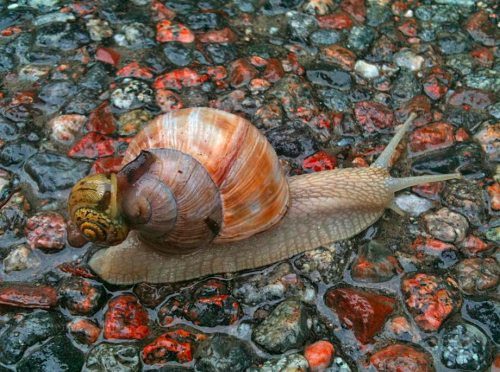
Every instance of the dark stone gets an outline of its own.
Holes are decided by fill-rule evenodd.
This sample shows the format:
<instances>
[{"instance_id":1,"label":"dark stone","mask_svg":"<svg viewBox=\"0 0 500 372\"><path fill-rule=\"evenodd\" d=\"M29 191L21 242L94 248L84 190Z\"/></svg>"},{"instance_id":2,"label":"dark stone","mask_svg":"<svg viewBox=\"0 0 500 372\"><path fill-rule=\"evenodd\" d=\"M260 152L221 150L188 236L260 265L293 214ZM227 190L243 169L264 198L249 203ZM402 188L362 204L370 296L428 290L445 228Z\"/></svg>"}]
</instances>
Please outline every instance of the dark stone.
<instances>
[{"instance_id":1,"label":"dark stone","mask_svg":"<svg viewBox=\"0 0 500 372\"><path fill-rule=\"evenodd\" d=\"M9 321L0 339L0 362L7 364L13 364L20 360L27 349L35 344L59 333L61 328L55 315L45 311L37 311L32 313L26 314L21 317L17 317Z\"/></svg>"},{"instance_id":2,"label":"dark stone","mask_svg":"<svg viewBox=\"0 0 500 372\"><path fill-rule=\"evenodd\" d=\"M214 64L224 64L236 59L237 54L237 50L233 45L217 44L210 44L206 46L206 50L210 58Z\"/></svg>"},{"instance_id":3,"label":"dark stone","mask_svg":"<svg viewBox=\"0 0 500 372\"><path fill-rule=\"evenodd\" d=\"M285 128L287 127L271 129L265 135L276 151L278 155L286 156L292 158L297 157L304 153L306 149L315 148L314 141L306 136L305 129L297 129L292 127Z\"/></svg>"},{"instance_id":4,"label":"dark stone","mask_svg":"<svg viewBox=\"0 0 500 372\"><path fill-rule=\"evenodd\" d=\"M7 72L8 72L14 68L14 62L12 57L6 53L4 51L0 50L0 73Z\"/></svg>"},{"instance_id":5,"label":"dark stone","mask_svg":"<svg viewBox=\"0 0 500 372\"><path fill-rule=\"evenodd\" d=\"M47 103L55 106L60 107L70 98L77 92L77 86L69 81L56 81L44 85L40 91L39 96L40 99Z\"/></svg>"},{"instance_id":6,"label":"dark stone","mask_svg":"<svg viewBox=\"0 0 500 372\"><path fill-rule=\"evenodd\" d=\"M446 183L442 196L444 204L451 209L464 215L473 226L480 226L485 220L486 206L483 197L483 191L473 183L462 180L453 180Z\"/></svg>"},{"instance_id":7,"label":"dark stone","mask_svg":"<svg viewBox=\"0 0 500 372\"><path fill-rule=\"evenodd\" d=\"M37 152L37 149L31 145L26 143L16 143L18 142L6 144L3 148L0 149L0 163L5 166L11 166L9 165L19 164L28 159Z\"/></svg>"},{"instance_id":8,"label":"dark stone","mask_svg":"<svg viewBox=\"0 0 500 372\"><path fill-rule=\"evenodd\" d=\"M139 350L136 346L128 344L129 345L121 344L102 343L95 346L88 354L85 362L84 371L93 372L109 371L138 372L140 369L140 361Z\"/></svg>"},{"instance_id":9,"label":"dark stone","mask_svg":"<svg viewBox=\"0 0 500 372\"><path fill-rule=\"evenodd\" d=\"M458 143L453 146L437 151L415 159L412 166L413 171L419 174L423 173L440 174L459 172L466 175L474 175L474 177L484 177L484 171L482 165L482 151L480 145L473 143Z\"/></svg>"},{"instance_id":10,"label":"dark stone","mask_svg":"<svg viewBox=\"0 0 500 372\"><path fill-rule=\"evenodd\" d=\"M500 340L500 305L497 301L491 300L492 301L477 302L467 301L465 304L465 309L468 315L473 319L481 323L484 328L489 331L491 338L498 343Z\"/></svg>"},{"instance_id":11,"label":"dark stone","mask_svg":"<svg viewBox=\"0 0 500 372\"><path fill-rule=\"evenodd\" d=\"M319 30L312 33L309 38L312 44L320 46L321 45L328 45L337 43L340 39L341 36L340 33L334 30L326 30L322 29L324 30Z\"/></svg>"},{"instance_id":12,"label":"dark stone","mask_svg":"<svg viewBox=\"0 0 500 372\"><path fill-rule=\"evenodd\" d=\"M328 108L336 112L346 112L350 110L349 97L345 93L335 89L323 89L318 91L318 93L321 98L322 103Z\"/></svg>"},{"instance_id":13,"label":"dark stone","mask_svg":"<svg viewBox=\"0 0 500 372\"><path fill-rule=\"evenodd\" d=\"M356 51L364 51L368 49L374 41L375 37L375 33L372 28L365 26L354 26L351 31L348 38L348 47Z\"/></svg>"},{"instance_id":14,"label":"dark stone","mask_svg":"<svg viewBox=\"0 0 500 372\"><path fill-rule=\"evenodd\" d=\"M214 336L200 344L197 349L195 355L197 368L202 371L213 372L228 370L233 371L244 371L253 363L253 353L250 346L245 342L233 336L222 334L215 334Z\"/></svg>"},{"instance_id":15,"label":"dark stone","mask_svg":"<svg viewBox=\"0 0 500 372\"><path fill-rule=\"evenodd\" d=\"M262 7L262 10L265 15L274 15L283 14L290 10L297 8L304 0L266 0Z\"/></svg>"},{"instance_id":16,"label":"dark stone","mask_svg":"<svg viewBox=\"0 0 500 372\"><path fill-rule=\"evenodd\" d=\"M403 70L396 76L392 90L392 97L393 101L397 104L401 104L407 102L414 97L420 94L421 90L421 85L416 78L412 72Z\"/></svg>"},{"instance_id":17,"label":"dark stone","mask_svg":"<svg viewBox=\"0 0 500 372\"><path fill-rule=\"evenodd\" d=\"M53 338L48 342L38 348L27 357L22 360L17 366L17 371L22 372L36 372L57 371L80 372L84 362L83 353L73 346L71 342L67 337L61 335Z\"/></svg>"},{"instance_id":18,"label":"dark stone","mask_svg":"<svg viewBox=\"0 0 500 372\"><path fill-rule=\"evenodd\" d=\"M446 34L438 35L438 45L442 53L448 55L452 54L456 54L464 52L468 49L467 37L461 33L455 33L451 34Z\"/></svg>"},{"instance_id":19,"label":"dark stone","mask_svg":"<svg viewBox=\"0 0 500 372\"><path fill-rule=\"evenodd\" d=\"M344 71L336 69L326 68L320 68L314 68L308 69L306 73L309 80L312 84L321 86L325 86L343 91L348 91L351 87L351 78L350 74Z\"/></svg>"},{"instance_id":20,"label":"dark stone","mask_svg":"<svg viewBox=\"0 0 500 372\"><path fill-rule=\"evenodd\" d=\"M25 165L25 170L37 184L40 191L42 192L62 190L72 187L78 180L88 174L91 164L71 159L60 154L48 153L40 153L30 158Z\"/></svg>"},{"instance_id":21,"label":"dark stone","mask_svg":"<svg viewBox=\"0 0 500 372\"><path fill-rule=\"evenodd\" d=\"M50 23L45 25L44 25L37 28L35 42L36 46L43 48L60 49L58 50L66 51L73 50L89 42L90 39L86 31L79 25L75 23Z\"/></svg>"},{"instance_id":22,"label":"dark stone","mask_svg":"<svg viewBox=\"0 0 500 372\"><path fill-rule=\"evenodd\" d=\"M71 99L64 109L64 112L70 114L76 114L87 115L98 106L99 102L94 91L82 89Z\"/></svg>"},{"instance_id":23,"label":"dark stone","mask_svg":"<svg viewBox=\"0 0 500 372\"><path fill-rule=\"evenodd\" d=\"M392 15L389 7L380 5L375 2L370 2L368 6L366 15L367 19L367 25L373 27L377 27L381 25L390 19Z\"/></svg>"},{"instance_id":24,"label":"dark stone","mask_svg":"<svg viewBox=\"0 0 500 372\"><path fill-rule=\"evenodd\" d=\"M222 28L223 25L221 17L216 13L197 13L187 16L185 22L188 27L192 30L205 30Z\"/></svg>"},{"instance_id":25,"label":"dark stone","mask_svg":"<svg viewBox=\"0 0 500 372\"><path fill-rule=\"evenodd\" d=\"M108 85L110 78L108 73L106 69L102 63L95 63L88 71L85 75L80 82L80 85L91 90L100 92L106 89Z\"/></svg>"},{"instance_id":26,"label":"dark stone","mask_svg":"<svg viewBox=\"0 0 500 372\"><path fill-rule=\"evenodd\" d=\"M170 42L165 44L163 51L165 55L167 60L176 66L186 66L190 64L193 58L192 54L192 50L189 48L184 46L183 43L177 42Z\"/></svg>"}]
</instances>

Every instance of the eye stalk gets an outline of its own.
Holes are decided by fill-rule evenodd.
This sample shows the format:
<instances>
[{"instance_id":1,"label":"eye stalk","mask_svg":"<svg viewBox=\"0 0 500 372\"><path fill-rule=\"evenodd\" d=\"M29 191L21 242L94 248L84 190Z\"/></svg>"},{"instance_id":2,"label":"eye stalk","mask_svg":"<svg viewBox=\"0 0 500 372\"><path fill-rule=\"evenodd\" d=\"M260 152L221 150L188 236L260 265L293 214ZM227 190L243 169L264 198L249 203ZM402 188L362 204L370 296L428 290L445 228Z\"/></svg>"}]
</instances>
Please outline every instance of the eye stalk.
<instances>
[{"instance_id":1,"label":"eye stalk","mask_svg":"<svg viewBox=\"0 0 500 372\"><path fill-rule=\"evenodd\" d=\"M72 188L68 201L68 206L71 219L87 239L98 244L109 245L116 245L122 242L127 236L129 231L129 227L124 218L117 202L118 188L115 174L106 175L102 174L95 174L82 179Z\"/></svg>"}]
</instances>

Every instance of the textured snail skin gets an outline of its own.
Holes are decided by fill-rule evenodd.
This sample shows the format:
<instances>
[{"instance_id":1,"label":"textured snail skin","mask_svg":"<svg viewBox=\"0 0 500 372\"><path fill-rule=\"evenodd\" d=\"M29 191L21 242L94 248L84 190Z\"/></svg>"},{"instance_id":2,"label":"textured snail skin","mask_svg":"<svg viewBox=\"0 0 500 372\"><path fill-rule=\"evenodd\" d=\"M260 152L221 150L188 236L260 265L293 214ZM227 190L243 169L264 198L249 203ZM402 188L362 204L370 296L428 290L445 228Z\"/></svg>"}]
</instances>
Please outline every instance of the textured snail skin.
<instances>
[{"instance_id":1,"label":"textured snail skin","mask_svg":"<svg viewBox=\"0 0 500 372\"><path fill-rule=\"evenodd\" d=\"M126 240L118 245L99 251L89 261L90 267L105 281L115 284L131 284L144 281L153 283L181 281L216 273L232 272L264 266L320 246L352 237L367 228L380 218L386 208L391 207L395 192L417 184L440 181L461 177L457 174L413 177L397 179L391 177L387 169L392 153L415 116L413 113L379 157L370 168L349 168L296 176L288 178L289 202L286 212L277 223L266 229L241 240L212 243L202 249L185 254L165 254L139 238L137 233L132 231Z\"/></svg>"}]
</instances>

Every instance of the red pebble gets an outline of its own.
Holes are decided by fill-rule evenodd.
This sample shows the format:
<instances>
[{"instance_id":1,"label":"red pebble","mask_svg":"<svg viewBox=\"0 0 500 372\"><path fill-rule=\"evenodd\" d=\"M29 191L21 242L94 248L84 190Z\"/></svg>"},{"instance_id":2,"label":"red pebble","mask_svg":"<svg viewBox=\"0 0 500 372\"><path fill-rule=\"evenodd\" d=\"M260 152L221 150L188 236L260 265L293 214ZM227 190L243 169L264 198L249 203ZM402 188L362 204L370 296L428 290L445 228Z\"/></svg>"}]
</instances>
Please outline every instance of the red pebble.
<instances>
[{"instance_id":1,"label":"red pebble","mask_svg":"<svg viewBox=\"0 0 500 372\"><path fill-rule=\"evenodd\" d=\"M380 103L369 101L363 101L355 104L355 115L357 120L368 132L372 132L392 127L394 124L394 115L392 111L386 106Z\"/></svg>"},{"instance_id":2,"label":"red pebble","mask_svg":"<svg viewBox=\"0 0 500 372\"><path fill-rule=\"evenodd\" d=\"M85 127L88 132L95 132L103 134L112 134L116 129L114 121L114 117L109 106L108 101L105 101L101 104L90 114L89 119Z\"/></svg>"},{"instance_id":3,"label":"red pebble","mask_svg":"<svg viewBox=\"0 0 500 372\"><path fill-rule=\"evenodd\" d=\"M273 83L279 80L284 76L285 72L281 63L278 59L274 58L270 58L267 62L267 64L263 74L263 78L267 80L272 83Z\"/></svg>"},{"instance_id":4,"label":"red pebble","mask_svg":"<svg viewBox=\"0 0 500 372\"><path fill-rule=\"evenodd\" d=\"M347 70L352 70L356 61L356 55L351 51L339 45L332 45L327 47L322 50L323 56L326 61L334 63L338 65Z\"/></svg>"},{"instance_id":5,"label":"red pebble","mask_svg":"<svg viewBox=\"0 0 500 372\"><path fill-rule=\"evenodd\" d=\"M457 290L450 285L449 282L442 278L434 275L422 273L411 274L411 275L402 281L402 290L406 304L413 316L415 321L420 328L425 331L437 331L445 319L457 308L459 308L461 301Z\"/></svg>"},{"instance_id":6,"label":"red pebble","mask_svg":"<svg viewBox=\"0 0 500 372\"><path fill-rule=\"evenodd\" d=\"M0 31L0 35L6 37L8 37L19 33L23 30L20 27L16 26L11 26Z\"/></svg>"},{"instance_id":7,"label":"red pebble","mask_svg":"<svg viewBox=\"0 0 500 372\"><path fill-rule=\"evenodd\" d=\"M175 41L185 43L190 43L194 41L195 37L192 31L188 29L184 24L178 23L173 22L167 19L157 22L156 28L157 32L156 39L159 42L170 42Z\"/></svg>"},{"instance_id":8,"label":"red pebble","mask_svg":"<svg viewBox=\"0 0 500 372\"><path fill-rule=\"evenodd\" d=\"M157 89L156 92L156 103L160 108L162 112L169 112L183 108L183 103L181 97L176 93L170 90L166 89Z\"/></svg>"},{"instance_id":9,"label":"red pebble","mask_svg":"<svg viewBox=\"0 0 500 372\"><path fill-rule=\"evenodd\" d=\"M0 305L3 305L26 308L39 308L48 309L56 306L57 302L57 291L53 287L47 286L36 286L31 284L17 283L2 283L0 286Z\"/></svg>"},{"instance_id":10,"label":"red pebble","mask_svg":"<svg viewBox=\"0 0 500 372\"><path fill-rule=\"evenodd\" d=\"M116 67L119 63L121 57L119 53L113 49L104 47L99 47L96 52L96 60L106 63L110 64Z\"/></svg>"},{"instance_id":11,"label":"red pebble","mask_svg":"<svg viewBox=\"0 0 500 372\"><path fill-rule=\"evenodd\" d=\"M325 296L325 301L328 307L337 313L342 324L347 327L352 329L356 337L361 343L366 344L372 342L375 335L383 326L386 320L393 311L396 301L394 298L368 292L354 288L337 288L328 291Z\"/></svg>"},{"instance_id":12,"label":"red pebble","mask_svg":"<svg viewBox=\"0 0 500 372\"><path fill-rule=\"evenodd\" d=\"M76 1L78 2L74 2L69 5L71 7L72 11L76 13L77 15L81 17L86 15L91 14L97 10L97 7L93 3L86 1Z\"/></svg>"},{"instance_id":13,"label":"red pebble","mask_svg":"<svg viewBox=\"0 0 500 372\"><path fill-rule=\"evenodd\" d=\"M455 246L449 243L444 242L436 239L430 238L425 238L419 235L412 244L412 249L419 253L434 256L439 256L442 252L452 250L456 250Z\"/></svg>"},{"instance_id":14,"label":"red pebble","mask_svg":"<svg viewBox=\"0 0 500 372\"><path fill-rule=\"evenodd\" d=\"M71 321L68 325L68 330L72 335L76 339L80 342L85 344L90 345L96 342L99 336L100 332L100 328L93 322L87 319L78 318Z\"/></svg>"},{"instance_id":15,"label":"red pebble","mask_svg":"<svg viewBox=\"0 0 500 372\"><path fill-rule=\"evenodd\" d=\"M315 372L324 371L330 364L333 357L335 351L334 347L331 342L325 341L319 341L307 346L304 352L304 357L308 360L310 371Z\"/></svg>"},{"instance_id":16,"label":"red pebble","mask_svg":"<svg viewBox=\"0 0 500 372\"><path fill-rule=\"evenodd\" d=\"M237 35L229 28L227 27L220 30L212 30L202 34L199 37L200 42L205 43L234 43L237 39Z\"/></svg>"},{"instance_id":17,"label":"red pebble","mask_svg":"<svg viewBox=\"0 0 500 372\"><path fill-rule=\"evenodd\" d=\"M93 164L90 173L93 174L102 174L115 173L119 171L122 167L122 163L123 157L119 156L120 157L108 157L97 159Z\"/></svg>"},{"instance_id":18,"label":"red pebble","mask_svg":"<svg viewBox=\"0 0 500 372\"><path fill-rule=\"evenodd\" d=\"M97 276L93 274L88 267L84 266L83 265L82 267L80 262L66 262L57 266L58 269L63 272L71 274L72 276L93 279Z\"/></svg>"},{"instance_id":19,"label":"red pebble","mask_svg":"<svg viewBox=\"0 0 500 372\"><path fill-rule=\"evenodd\" d=\"M478 47L471 51L470 54L474 60L484 67L490 67L493 65L494 59L494 55L492 51L488 48L486 47Z\"/></svg>"},{"instance_id":20,"label":"red pebble","mask_svg":"<svg viewBox=\"0 0 500 372\"><path fill-rule=\"evenodd\" d=\"M132 139L121 138L123 139L115 139L96 132L91 132L86 135L69 150L68 156L76 158L87 158L94 159L114 155L118 151L121 144L127 143Z\"/></svg>"},{"instance_id":21,"label":"red pebble","mask_svg":"<svg viewBox=\"0 0 500 372\"><path fill-rule=\"evenodd\" d=\"M148 320L149 320L147 311L144 308L138 301L136 297L132 295L120 295L109 302L107 311L105 315L104 324L104 337L107 339L143 339L148 336L149 332Z\"/></svg>"},{"instance_id":22,"label":"red pebble","mask_svg":"<svg viewBox=\"0 0 500 372\"><path fill-rule=\"evenodd\" d=\"M489 13L481 9L480 11L472 15L468 20L466 24L466 28L472 38L476 41L484 45L489 46L495 46L498 40L498 35L496 27L496 22L495 17L490 18Z\"/></svg>"},{"instance_id":23,"label":"red pebble","mask_svg":"<svg viewBox=\"0 0 500 372\"><path fill-rule=\"evenodd\" d=\"M472 235L468 235L459 245L461 251L469 256L474 256L484 251L488 250L492 247L476 236Z\"/></svg>"},{"instance_id":24,"label":"red pebble","mask_svg":"<svg viewBox=\"0 0 500 372\"><path fill-rule=\"evenodd\" d=\"M153 1L151 5L151 9L156 13L153 19L156 20L162 20L167 19L169 20L173 19L176 15L176 13L172 10L168 8L158 0L153 0Z\"/></svg>"},{"instance_id":25,"label":"red pebble","mask_svg":"<svg viewBox=\"0 0 500 372\"><path fill-rule=\"evenodd\" d=\"M66 239L66 223L63 217L59 214L55 212L41 212L29 218L25 227L25 233L29 246L34 249L37 248L47 250L59 250L64 248Z\"/></svg>"},{"instance_id":26,"label":"red pebble","mask_svg":"<svg viewBox=\"0 0 500 372\"><path fill-rule=\"evenodd\" d=\"M451 74L438 67L434 67L429 73L424 80L423 85L424 91L428 97L434 100L438 100L442 98L447 93L449 86L451 82Z\"/></svg>"},{"instance_id":27,"label":"red pebble","mask_svg":"<svg viewBox=\"0 0 500 372\"><path fill-rule=\"evenodd\" d=\"M500 211L500 183L496 182L486 187L486 190L489 196L489 204L492 210L496 211Z\"/></svg>"},{"instance_id":28,"label":"red pebble","mask_svg":"<svg viewBox=\"0 0 500 372\"><path fill-rule=\"evenodd\" d=\"M363 0L343 0L340 4L341 9L342 9L349 14L357 21L362 23L365 19L366 15L366 10L365 1Z\"/></svg>"},{"instance_id":29,"label":"red pebble","mask_svg":"<svg viewBox=\"0 0 500 372\"><path fill-rule=\"evenodd\" d=\"M207 336L200 334L194 334L182 329L168 332L158 337L151 343L145 346L142 352L142 358L146 364L163 364L170 361L174 361L180 363L186 363L192 361L195 342L204 340Z\"/></svg>"},{"instance_id":30,"label":"red pebble","mask_svg":"<svg viewBox=\"0 0 500 372\"><path fill-rule=\"evenodd\" d=\"M166 73L156 78L153 84L153 89L174 89L179 90L185 87L192 87L200 85L207 81L209 77L205 74L198 74L195 70L188 68L181 68Z\"/></svg>"},{"instance_id":31,"label":"red pebble","mask_svg":"<svg viewBox=\"0 0 500 372\"><path fill-rule=\"evenodd\" d=\"M320 151L308 157L303 160L302 166L304 170L311 170L315 172L326 170L331 170L335 168L337 163L336 158L330 155L324 151Z\"/></svg>"},{"instance_id":32,"label":"red pebble","mask_svg":"<svg viewBox=\"0 0 500 372\"><path fill-rule=\"evenodd\" d=\"M393 344L377 352L370 357L370 366L378 371L389 372L434 372L432 357L427 353L407 344Z\"/></svg>"},{"instance_id":33,"label":"red pebble","mask_svg":"<svg viewBox=\"0 0 500 372\"><path fill-rule=\"evenodd\" d=\"M431 183L423 184L412 187L412 191L419 195L420 196L433 200L438 200L439 198L439 194L444 188L444 183L442 182L434 182L436 183Z\"/></svg>"},{"instance_id":34,"label":"red pebble","mask_svg":"<svg viewBox=\"0 0 500 372\"><path fill-rule=\"evenodd\" d=\"M353 22L349 15L342 11L340 11L335 13L322 16L318 16L317 18L320 28L325 29L333 29L338 30L349 29L353 26Z\"/></svg>"},{"instance_id":35,"label":"red pebble","mask_svg":"<svg viewBox=\"0 0 500 372\"><path fill-rule=\"evenodd\" d=\"M451 124L443 122L439 122L437 123L433 123L423 127L418 128L410 135L409 148L413 153L417 153L449 147L454 143L454 128Z\"/></svg>"},{"instance_id":36,"label":"red pebble","mask_svg":"<svg viewBox=\"0 0 500 372\"><path fill-rule=\"evenodd\" d=\"M151 79L153 78L153 74L152 69L151 69L147 67L142 67L136 62L131 62L122 68L117 72L117 76L124 77L131 77L143 79Z\"/></svg>"},{"instance_id":37,"label":"red pebble","mask_svg":"<svg viewBox=\"0 0 500 372\"><path fill-rule=\"evenodd\" d=\"M236 88L244 86L248 84L251 80L257 76L258 72L247 60L242 58L232 62L229 69L230 73L229 77L232 86Z\"/></svg>"},{"instance_id":38,"label":"red pebble","mask_svg":"<svg viewBox=\"0 0 500 372\"><path fill-rule=\"evenodd\" d=\"M82 234L79 229L73 222L69 221L67 225L67 240L69 244L73 247L79 248L83 246L88 243L88 241Z\"/></svg>"},{"instance_id":39,"label":"red pebble","mask_svg":"<svg viewBox=\"0 0 500 372\"><path fill-rule=\"evenodd\" d=\"M415 19L411 18L398 27L399 30L406 36L410 37L414 37L416 36L418 32L418 28L417 23Z\"/></svg>"},{"instance_id":40,"label":"red pebble","mask_svg":"<svg viewBox=\"0 0 500 372\"><path fill-rule=\"evenodd\" d=\"M207 68L207 73L210 77L213 80L217 81L225 79L227 76L227 71L225 67L223 66L211 66Z\"/></svg>"}]
</instances>

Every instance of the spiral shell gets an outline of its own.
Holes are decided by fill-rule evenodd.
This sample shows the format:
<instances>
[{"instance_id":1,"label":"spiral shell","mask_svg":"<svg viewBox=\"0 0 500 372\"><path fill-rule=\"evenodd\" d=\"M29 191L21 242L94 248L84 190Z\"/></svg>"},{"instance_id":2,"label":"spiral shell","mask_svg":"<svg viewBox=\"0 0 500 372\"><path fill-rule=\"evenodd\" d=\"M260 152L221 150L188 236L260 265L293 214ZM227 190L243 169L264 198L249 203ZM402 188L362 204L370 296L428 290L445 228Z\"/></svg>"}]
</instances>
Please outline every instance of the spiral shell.
<instances>
[{"instance_id":1,"label":"spiral shell","mask_svg":"<svg viewBox=\"0 0 500 372\"><path fill-rule=\"evenodd\" d=\"M222 219L220 228L214 242L219 243L243 239L268 229L279 221L286 212L289 196L287 181L274 150L263 135L246 120L238 116L214 109L204 108L191 108L176 111L156 118L135 137L124 156L123 165L128 164L142 152L157 149L166 149L175 150L195 159L204 169L218 190ZM186 203L190 202L190 198L184 198ZM178 208L181 201L177 200Z\"/></svg>"}]
</instances>

